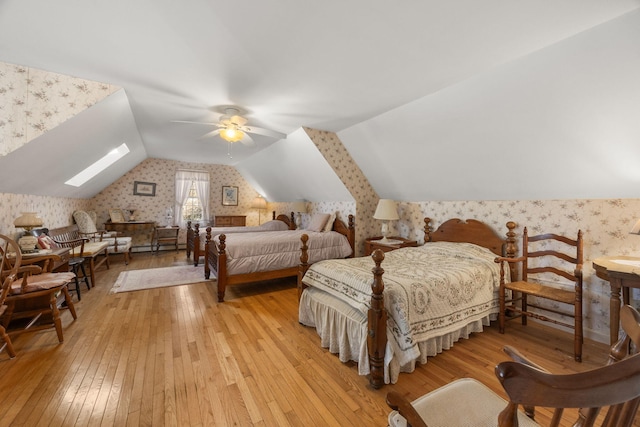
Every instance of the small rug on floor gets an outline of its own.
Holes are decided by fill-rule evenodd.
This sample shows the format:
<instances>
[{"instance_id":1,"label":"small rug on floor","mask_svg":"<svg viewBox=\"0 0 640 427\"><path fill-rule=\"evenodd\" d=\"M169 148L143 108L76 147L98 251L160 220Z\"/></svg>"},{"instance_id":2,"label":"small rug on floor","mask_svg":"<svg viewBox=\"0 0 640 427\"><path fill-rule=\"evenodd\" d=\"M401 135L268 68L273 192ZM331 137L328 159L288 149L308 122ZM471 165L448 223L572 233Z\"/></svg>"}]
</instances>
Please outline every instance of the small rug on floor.
<instances>
[{"instance_id":1,"label":"small rug on floor","mask_svg":"<svg viewBox=\"0 0 640 427\"><path fill-rule=\"evenodd\" d=\"M131 270L121 272L110 292L114 293L173 286L187 284L203 282L207 281L204 277L204 269L201 267L195 267L192 265L177 266L147 269Z\"/></svg>"}]
</instances>

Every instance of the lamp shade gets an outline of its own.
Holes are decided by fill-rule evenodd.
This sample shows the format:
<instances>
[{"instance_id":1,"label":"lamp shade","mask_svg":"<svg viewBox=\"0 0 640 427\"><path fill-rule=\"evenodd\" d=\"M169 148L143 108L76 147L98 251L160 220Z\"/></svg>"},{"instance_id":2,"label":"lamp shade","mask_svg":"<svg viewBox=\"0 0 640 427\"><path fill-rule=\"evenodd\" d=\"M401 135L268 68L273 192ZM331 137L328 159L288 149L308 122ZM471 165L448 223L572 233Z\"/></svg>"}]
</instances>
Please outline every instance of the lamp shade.
<instances>
[{"instance_id":1,"label":"lamp shade","mask_svg":"<svg viewBox=\"0 0 640 427\"><path fill-rule=\"evenodd\" d=\"M43 220L37 216L37 212L23 212L21 216L20 216L14 220L14 226L17 228L22 228L28 231L34 228L43 226Z\"/></svg>"},{"instance_id":2,"label":"lamp shade","mask_svg":"<svg viewBox=\"0 0 640 427\"><path fill-rule=\"evenodd\" d=\"M267 203L265 199L261 196L257 196L253 201L251 207L255 209L266 209L267 207Z\"/></svg>"},{"instance_id":3,"label":"lamp shade","mask_svg":"<svg viewBox=\"0 0 640 427\"><path fill-rule=\"evenodd\" d=\"M228 127L224 129L220 132L220 137L229 142L236 142L242 140L244 137L244 132L239 129L235 127Z\"/></svg>"},{"instance_id":4,"label":"lamp shade","mask_svg":"<svg viewBox=\"0 0 640 427\"><path fill-rule=\"evenodd\" d=\"M298 201L294 202L292 208L293 212L301 212L306 213L307 211L307 205L305 201L301 200L302 201Z\"/></svg>"},{"instance_id":5,"label":"lamp shade","mask_svg":"<svg viewBox=\"0 0 640 427\"><path fill-rule=\"evenodd\" d=\"M395 201L388 199L380 199L373 217L374 219L385 220L399 220L399 217L397 209L397 205Z\"/></svg>"}]
</instances>

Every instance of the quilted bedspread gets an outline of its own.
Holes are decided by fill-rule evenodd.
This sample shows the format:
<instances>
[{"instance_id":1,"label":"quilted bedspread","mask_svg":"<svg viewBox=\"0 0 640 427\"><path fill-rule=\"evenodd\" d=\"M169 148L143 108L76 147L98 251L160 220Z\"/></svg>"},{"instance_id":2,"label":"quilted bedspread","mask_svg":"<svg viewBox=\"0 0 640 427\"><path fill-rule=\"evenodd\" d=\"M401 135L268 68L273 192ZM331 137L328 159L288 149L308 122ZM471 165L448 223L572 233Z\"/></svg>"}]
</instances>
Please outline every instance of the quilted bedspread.
<instances>
[{"instance_id":1,"label":"quilted bedspread","mask_svg":"<svg viewBox=\"0 0 640 427\"><path fill-rule=\"evenodd\" d=\"M397 350L401 365L414 359L420 354L416 343L454 331L469 323L498 312L499 265L494 262L496 255L486 248L467 243L433 242L420 247L399 249L385 254L383 279L385 287L385 306L388 312L388 323L389 339ZM350 259L323 261L313 264L303 278L304 283L334 295L366 314L370 304L374 262L370 256Z\"/></svg>"}]
</instances>

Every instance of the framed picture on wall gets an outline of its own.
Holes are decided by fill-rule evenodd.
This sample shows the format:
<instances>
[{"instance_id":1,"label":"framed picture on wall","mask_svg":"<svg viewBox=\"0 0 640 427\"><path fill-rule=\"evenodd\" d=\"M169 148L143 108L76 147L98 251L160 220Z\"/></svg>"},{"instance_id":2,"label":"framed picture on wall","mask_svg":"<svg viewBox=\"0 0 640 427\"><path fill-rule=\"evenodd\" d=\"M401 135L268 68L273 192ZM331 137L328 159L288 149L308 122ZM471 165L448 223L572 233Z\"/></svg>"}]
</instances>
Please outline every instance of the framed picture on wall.
<instances>
[{"instance_id":1,"label":"framed picture on wall","mask_svg":"<svg viewBox=\"0 0 640 427\"><path fill-rule=\"evenodd\" d=\"M143 196L155 196L156 188L156 184L147 182L134 181L134 185L133 194Z\"/></svg>"},{"instance_id":2,"label":"framed picture on wall","mask_svg":"<svg viewBox=\"0 0 640 427\"><path fill-rule=\"evenodd\" d=\"M238 186L222 186L222 205L227 206L238 206Z\"/></svg>"}]
</instances>

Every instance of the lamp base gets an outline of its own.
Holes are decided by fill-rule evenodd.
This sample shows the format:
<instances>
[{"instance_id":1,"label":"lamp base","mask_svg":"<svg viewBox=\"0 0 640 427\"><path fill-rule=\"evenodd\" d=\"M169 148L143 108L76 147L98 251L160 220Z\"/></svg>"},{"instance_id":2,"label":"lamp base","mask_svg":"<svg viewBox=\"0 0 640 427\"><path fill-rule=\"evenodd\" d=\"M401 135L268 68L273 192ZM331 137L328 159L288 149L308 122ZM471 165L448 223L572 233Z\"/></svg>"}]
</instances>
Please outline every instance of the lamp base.
<instances>
[{"instance_id":1,"label":"lamp base","mask_svg":"<svg viewBox=\"0 0 640 427\"><path fill-rule=\"evenodd\" d=\"M26 235L22 237L18 240L19 247L20 245L21 252L26 253L34 252L36 249L36 247L38 240L35 236L30 235Z\"/></svg>"}]
</instances>

